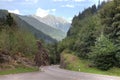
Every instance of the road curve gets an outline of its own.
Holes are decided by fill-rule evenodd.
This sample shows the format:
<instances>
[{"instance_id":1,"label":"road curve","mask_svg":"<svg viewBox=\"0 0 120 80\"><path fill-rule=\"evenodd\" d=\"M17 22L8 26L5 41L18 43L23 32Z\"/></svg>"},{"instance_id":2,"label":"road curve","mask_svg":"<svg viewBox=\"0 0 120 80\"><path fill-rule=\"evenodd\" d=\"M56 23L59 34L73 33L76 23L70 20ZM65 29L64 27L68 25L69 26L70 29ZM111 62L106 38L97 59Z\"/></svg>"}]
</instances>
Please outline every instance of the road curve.
<instances>
[{"instance_id":1,"label":"road curve","mask_svg":"<svg viewBox=\"0 0 120 80\"><path fill-rule=\"evenodd\" d=\"M56 65L54 66L50 66L42 67L41 70L43 71L39 72L41 71L36 72L26 73L16 74L12 74L8 75L0 76L0 80L120 80L120 77L109 76L94 74L80 72L76 72L67 70L61 69Z\"/></svg>"}]
</instances>

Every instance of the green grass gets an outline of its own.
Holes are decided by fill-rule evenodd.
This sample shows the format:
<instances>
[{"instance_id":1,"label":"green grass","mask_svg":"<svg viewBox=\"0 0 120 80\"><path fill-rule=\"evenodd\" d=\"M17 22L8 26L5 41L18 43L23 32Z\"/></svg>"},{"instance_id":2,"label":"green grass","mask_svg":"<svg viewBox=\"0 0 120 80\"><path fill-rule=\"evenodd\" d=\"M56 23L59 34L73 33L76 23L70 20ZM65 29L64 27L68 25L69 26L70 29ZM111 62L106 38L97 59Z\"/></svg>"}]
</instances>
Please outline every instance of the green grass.
<instances>
[{"instance_id":1,"label":"green grass","mask_svg":"<svg viewBox=\"0 0 120 80\"><path fill-rule=\"evenodd\" d=\"M21 66L23 67L18 67L14 69L8 70L0 71L0 75L1 75L14 74L19 73L32 72L40 70L39 69L35 67L30 68L32 67L25 67Z\"/></svg>"},{"instance_id":2,"label":"green grass","mask_svg":"<svg viewBox=\"0 0 120 80\"><path fill-rule=\"evenodd\" d=\"M66 69L70 70L83 72L92 73L98 74L109 75L116 76L120 76L120 68L117 68L115 67L107 71L103 71L93 67L91 67L87 66L91 63L90 62L85 60L80 59L76 56L72 54L68 54L64 53L65 54L61 54L64 56L65 62L67 65Z\"/></svg>"}]
</instances>

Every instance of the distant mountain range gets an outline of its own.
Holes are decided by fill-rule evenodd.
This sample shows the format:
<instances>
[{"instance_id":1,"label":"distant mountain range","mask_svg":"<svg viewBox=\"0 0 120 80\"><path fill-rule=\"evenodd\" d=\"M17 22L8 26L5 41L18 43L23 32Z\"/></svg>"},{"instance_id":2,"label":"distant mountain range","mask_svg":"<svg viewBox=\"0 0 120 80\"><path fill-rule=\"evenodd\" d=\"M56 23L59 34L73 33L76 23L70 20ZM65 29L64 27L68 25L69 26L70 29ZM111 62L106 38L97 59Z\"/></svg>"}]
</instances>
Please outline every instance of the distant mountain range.
<instances>
[{"instance_id":1,"label":"distant mountain range","mask_svg":"<svg viewBox=\"0 0 120 80\"><path fill-rule=\"evenodd\" d=\"M70 23L69 23L63 19L58 17L52 16L54 15L49 15L43 18L41 18L37 16L29 15L31 16L25 16L14 14L11 13L14 19L19 27L24 30L25 29L29 31L35 35L36 37L36 38L45 40L45 42L50 42L48 43L59 41L63 39L64 37L65 39L66 33L70 27ZM0 17L5 17L3 16L7 15L8 11L6 10L0 10Z\"/></svg>"},{"instance_id":2,"label":"distant mountain range","mask_svg":"<svg viewBox=\"0 0 120 80\"><path fill-rule=\"evenodd\" d=\"M41 39L48 43L53 43L58 41L54 39L48 35L39 30L35 28L31 25L27 23L27 22L23 20L17 15L13 14L12 16L13 16L16 22L19 27L20 28L24 30L26 30L30 32L34 35L35 35L35 36L37 39Z\"/></svg>"},{"instance_id":3,"label":"distant mountain range","mask_svg":"<svg viewBox=\"0 0 120 80\"><path fill-rule=\"evenodd\" d=\"M32 17L36 18L38 21L39 19L39 21L51 26L52 27L62 31L66 33L67 33L67 32L69 29L71 24L64 19L60 17L56 17L52 15L48 15L42 18L38 16L33 15Z\"/></svg>"},{"instance_id":4,"label":"distant mountain range","mask_svg":"<svg viewBox=\"0 0 120 80\"><path fill-rule=\"evenodd\" d=\"M42 32L43 32L43 33L48 35L54 39L56 39L58 41L62 40L66 35L63 31L57 29L50 26L46 24L41 22L33 17L29 16L19 16L19 18L20 18L26 22L31 25L38 30Z\"/></svg>"}]
</instances>

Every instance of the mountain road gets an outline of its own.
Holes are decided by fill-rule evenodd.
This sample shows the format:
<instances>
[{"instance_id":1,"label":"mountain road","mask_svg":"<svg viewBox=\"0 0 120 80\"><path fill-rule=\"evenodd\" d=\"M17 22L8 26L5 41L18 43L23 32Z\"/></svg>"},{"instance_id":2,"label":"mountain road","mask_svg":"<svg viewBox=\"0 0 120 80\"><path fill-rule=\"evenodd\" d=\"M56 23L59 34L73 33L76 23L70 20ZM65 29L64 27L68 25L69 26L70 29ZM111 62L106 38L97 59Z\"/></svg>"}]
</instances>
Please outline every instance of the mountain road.
<instances>
[{"instance_id":1,"label":"mountain road","mask_svg":"<svg viewBox=\"0 0 120 80\"><path fill-rule=\"evenodd\" d=\"M7 75L0 75L0 80L120 80L120 77L111 76L101 75L88 73L78 72L72 71L61 69L60 69L58 65L52 65L54 66L49 66L41 67L41 71L28 73L13 74Z\"/></svg>"}]
</instances>

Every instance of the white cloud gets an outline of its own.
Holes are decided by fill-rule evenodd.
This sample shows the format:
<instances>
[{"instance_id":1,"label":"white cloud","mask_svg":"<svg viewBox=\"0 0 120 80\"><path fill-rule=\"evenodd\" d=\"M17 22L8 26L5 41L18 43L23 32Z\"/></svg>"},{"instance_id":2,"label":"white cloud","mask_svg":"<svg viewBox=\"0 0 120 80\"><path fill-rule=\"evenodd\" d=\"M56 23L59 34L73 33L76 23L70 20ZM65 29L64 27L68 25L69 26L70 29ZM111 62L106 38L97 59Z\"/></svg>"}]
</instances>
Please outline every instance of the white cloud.
<instances>
[{"instance_id":1,"label":"white cloud","mask_svg":"<svg viewBox=\"0 0 120 80\"><path fill-rule=\"evenodd\" d=\"M11 2L15 0L0 0L1 1L7 2Z\"/></svg>"},{"instance_id":2,"label":"white cloud","mask_svg":"<svg viewBox=\"0 0 120 80\"><path fill-rule=\"evenodd\" d=\"M55 9L51 9L52 12L55 12L57 10Z\"/></svg>"},{"instance_id":3,"label":"white cloud","mask_svg":"<svg viewBox=\"0 0 120 80\"><path fill-rule=\"evenodd\" d=\"M55 2L60 2L64 0L62 0L52 0Z\"/></svg>"},{"instance_id":4,"label":"white cloud","mask_svg":"<svg viewBox=\"0 0 120 80\"><path fill-rule=\"evenodd\" d=\"M86 1L84 0L74 0L72 1L79 2Z\"/></svg>"},{"instance_id":5,"label":"white cloud","mask_svg":"<svg viewBox=\"0 0 120 80\"><path fill-rule=\"evenodd\" d=\"M39 8L36 10L36 14L35 15L42 17L44 17L48 15L50 11L51 10L45 10L41 8Z\"/></svg>"},{"instance_id":6,"label":"white cloud","mask_svg":"<svg viewBox=\"0 0 120 80\"><path fill-rule=\"evenodd\" d=\"M27 2L32 3L36 3L40 0L24 0Z\"/></svg>"},{"instance_id":7,"label":"white cloud","mask_svg":"<svg viewBox=\"0 0 120 80\"><path fill-rule=\"evenodd\" d=\"M59 2L66 1L71 1L69 0L52 0L55 2Z\"/></svg>"},{"instance_id":8,"label":"white cloud","mask_svg":"<svg viewBox=\"0 0 120 80\"><path fill-rule=\"evenodd\" d=\"M17 8L16 10L7 10L11 13L20 14L20 12Z\"/></svg>"},{"instance_id":9,"label":"white cloud","mask_svg":"<svg viewBox=\"0 0 120 80\"><path fill-rule=\"evenodd\" d=\"M68 4L60 6L63 7L74 8L76 6L73 5Z\"/></svg>"},{"instance_id":10,"label":"white cloud","mask_svg":"<svg viewBox=\"0 0 120 80\"><path fill-rule=\"evenodd\" d=\"M44 17L51 13L54 14L56 11L56 9L47 9L47 10L40 8L39 7L36 11L35 15L40 17Z\"/></svg>"},{"instance_id":11,"label":"white cloud","mask_svg":"<svg viewBox=\"0 0 120 80\"><path fill-rule=\"evenodd\" d=\"M79 2L86 1L84 0L52 0L55 2L63 2L68 1Z\"/></svg>"}]
</instances>

